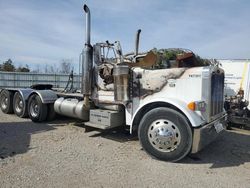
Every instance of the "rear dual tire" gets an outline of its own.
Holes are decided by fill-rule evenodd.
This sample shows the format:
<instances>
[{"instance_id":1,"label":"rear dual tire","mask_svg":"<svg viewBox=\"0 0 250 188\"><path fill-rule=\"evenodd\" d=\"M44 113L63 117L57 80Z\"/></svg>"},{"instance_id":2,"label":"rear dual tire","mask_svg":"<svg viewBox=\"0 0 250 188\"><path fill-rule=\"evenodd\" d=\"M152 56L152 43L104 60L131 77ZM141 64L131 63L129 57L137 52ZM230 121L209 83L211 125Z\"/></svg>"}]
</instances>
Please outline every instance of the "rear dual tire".
<instances>
[{"instance_id":1,"label":"rear dual tire","mask_svg":"<svg viewBox=\"0 0 250 188\"><path fill-rule=\"evenodd\" d=\"M54 110L54 105L52 104L43 104L41 98L37 95L35 94L31 96L28 101L28 114L30 118L33 122L42 122L48 120L46 121L51 121L55 119L56 114Z\"/></svg>"},{"instance_id":2,"label":"rear dual tire","mask_svg":"<svg viewBox=\"0 0 250 188\"><path fill-rule=\"evenodd\" d=\"M46 105L48 106L48 112L46 120L49 121L53 121L56 117L56 113L54 109L54 103Z\"/></svg>"},{"instance_id":3,"label":"rear dual tire","mask_svg":"<svg viewBox=\"0 0 250 188\"><path fill-rule=\"evenodd\" d=\"M6 114L10 114L13 113L13 93L7 90L3 90L0 94L0 105L2 112Z\"/></svg>"},{"instance_id":4,"label":"rear dual tire","mask_svg":"<svg viewBox=\"0 0 250 188\"><path fill-rule=\"evenodd\" d=\"M28 101L28 114L30 118L33 122L41 122L46 120L48 112L48 108L46 104L43 104L39 96L35 94L31 96Z\"/></svg>"},{"instance_id":5,"label":"rear dual tire","mask_svg":"<svg viewBox=\"0 0 250 188\"><path fill-rule=\"evenodd\" d=\"M41 99L38 95L34 94L30 97L27 104L26 103L26 102L21 95L20 92L14 92L16 93L7 90L3 90L0 94L0 107L3 113L8 114L12 114L13 112L19 117L24 118L29 116L32 121L35 122L41 122L46 120L51 121L55 119L56 115L55 111L54 110L53 104L43 104Z\"/></svg>"},{"instance_id":6,"label":"rear dual tire","mask_svg":"<svg viewBox=\"0 0 250 188\"><path fill-rule=\"evenodd\" d=\"M25 101L19 92L17 92L14 94L13 103L13 109L15 114L19 117L23 118L28 117L28 112L27 110Z\"/></svg>"}]
</instances>

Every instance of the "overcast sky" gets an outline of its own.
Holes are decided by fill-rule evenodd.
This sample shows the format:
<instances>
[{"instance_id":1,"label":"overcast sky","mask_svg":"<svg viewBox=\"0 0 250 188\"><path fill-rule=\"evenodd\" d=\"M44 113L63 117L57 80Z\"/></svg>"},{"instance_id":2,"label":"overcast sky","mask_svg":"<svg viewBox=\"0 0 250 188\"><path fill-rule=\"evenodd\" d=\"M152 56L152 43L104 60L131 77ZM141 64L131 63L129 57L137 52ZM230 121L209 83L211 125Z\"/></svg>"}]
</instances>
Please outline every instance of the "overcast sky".
<instances>
[{"instance_id":1,"label":"overcast sky","mask_svg":"<svg viewBox=\"0 0 250 188\"><path fill-rule=\"evenodd\" d=\"M165 48L178 47L190 49L199 55L206 58L241 58L245 59L250 57L250 0L244 0L165 0L85 0L85 1L73 0L0 0L0 62L4 61L10 58L14 61L16 65L23 65L27 64L32 67L55 64L59 64L62 58L71 59L77 64L79 54L83 48L84 40L84 21L85 16L82 8L84 3L87 3L91 11L92 17L92 43L104 41L108 40L112 42L116 40L120 40L124 53L133 51L135 34L137 29L142 29L140 47L140 51L150 50L154 47L159 48Z\"/></svg>"}]
</instances>

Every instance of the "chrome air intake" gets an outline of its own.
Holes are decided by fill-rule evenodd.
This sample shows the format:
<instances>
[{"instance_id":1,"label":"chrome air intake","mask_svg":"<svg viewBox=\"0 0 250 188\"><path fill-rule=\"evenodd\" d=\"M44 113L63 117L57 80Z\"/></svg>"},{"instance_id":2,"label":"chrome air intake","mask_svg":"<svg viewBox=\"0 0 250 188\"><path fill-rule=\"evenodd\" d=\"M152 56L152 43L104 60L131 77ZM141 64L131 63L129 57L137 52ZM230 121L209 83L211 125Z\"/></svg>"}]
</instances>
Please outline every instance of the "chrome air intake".
<instances>
[{"instance_id":1,"label":"chrome air intake","mask_svg":"<svg viewBox=\"0 0 250 188\"><path fill-rule=\"evenodd\" d=\"M119 64L114 66L113 74L114 78L114 95L115 101L124 103L125 102L129 101L129 66L125 64Z\"/></svg>"}]
</instances>

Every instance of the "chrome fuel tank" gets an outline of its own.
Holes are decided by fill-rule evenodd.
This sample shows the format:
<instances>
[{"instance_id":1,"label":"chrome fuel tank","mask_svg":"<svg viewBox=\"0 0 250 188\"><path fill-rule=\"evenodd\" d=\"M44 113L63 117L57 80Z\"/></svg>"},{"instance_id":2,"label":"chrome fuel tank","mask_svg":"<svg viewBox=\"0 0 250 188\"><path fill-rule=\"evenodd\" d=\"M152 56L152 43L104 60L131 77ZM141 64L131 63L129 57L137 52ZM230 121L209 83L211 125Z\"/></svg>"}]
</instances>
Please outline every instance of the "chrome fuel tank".
<instances>
[{"instance_id":1,"label":"chrome fuel tank","mask_svg":"<svg viewBox=\"0 0 250 188\"><path fill-rule=\"evenodd\" d=\"M85 110L82 99L80 102L78 99L66 98L66 99L62 97L58 99L57 99L54 104L54 108L55 112L61 115L62 115L79 119L86 121L90 120L89 119L89 110L86 109Z\"/></svg>"}]
</instances>

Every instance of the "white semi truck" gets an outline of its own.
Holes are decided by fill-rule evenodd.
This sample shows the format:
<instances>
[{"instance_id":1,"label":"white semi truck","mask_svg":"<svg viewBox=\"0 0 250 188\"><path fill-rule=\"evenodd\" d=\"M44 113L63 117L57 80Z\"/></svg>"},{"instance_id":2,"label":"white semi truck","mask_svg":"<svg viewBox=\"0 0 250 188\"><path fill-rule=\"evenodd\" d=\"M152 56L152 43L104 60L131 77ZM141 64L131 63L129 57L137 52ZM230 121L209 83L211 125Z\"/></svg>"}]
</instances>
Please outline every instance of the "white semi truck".
<instances>
[{"instance_id":1,"label":"white semi truck","mask_svg":"<svg viewBox=\"0 0 250 188\"><path fill-rule=\"evenodd\" d=\"M52 119L55 113L66 116L81 119L86 126L94 127L100 129L108 129L120 126L129 126L131 133L138 131L138 137L143 148L148 154L161 160L170 161L179 161L190 153L196 153L216 138L219 133L224 129L227 116L223 108L224 98L224 71L217 66L201 66L195 58L195 55L191 52L186 50L178 49L180 53L174 61L166 61L153 51L145 53L138 53L139 36L140 29L137 34L135 52L132 54L123 55L119 41L112 44L108 42L102 43L98 43L92 46L90 42L90 10L85 4L83 8L86 14L86 40L83 52L81 93L63 93L52 89L46 85L42 85L30 88L23 88L17 89L7 88L2 90L0 96L0 102L1 108L4 113L14 113L20 117L24 117L28 115L31 120L35 122L41 122Z\"/></svg>"}]
</instances>

